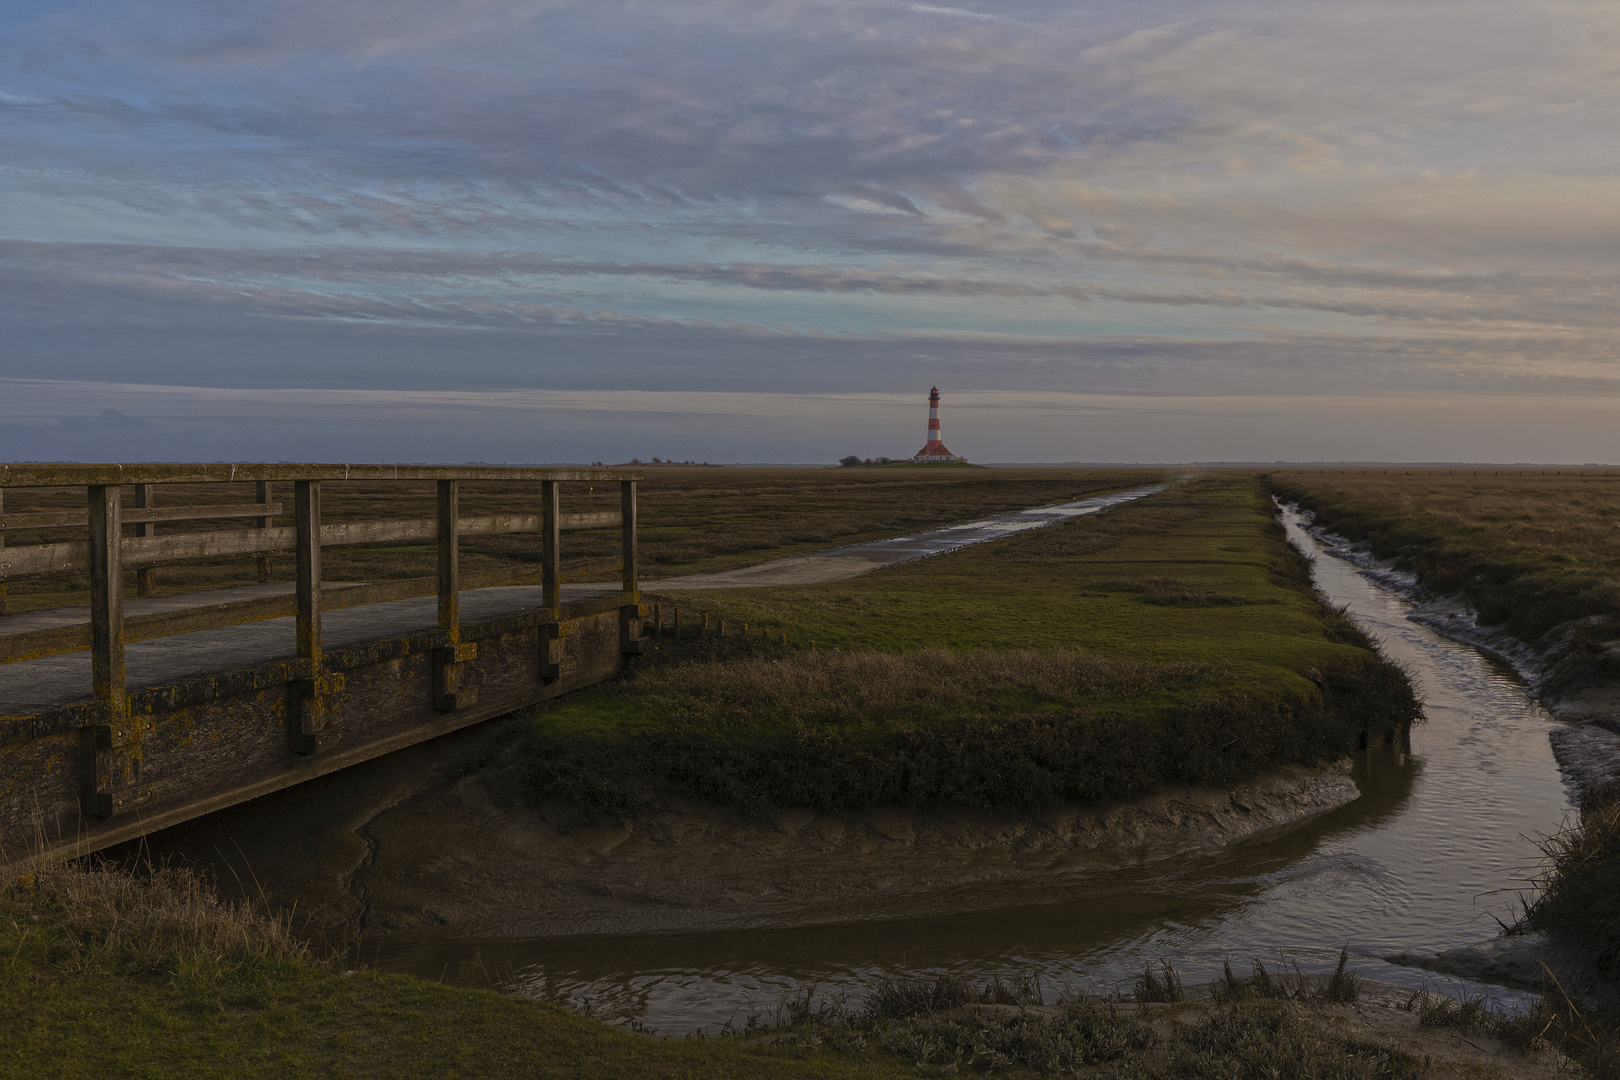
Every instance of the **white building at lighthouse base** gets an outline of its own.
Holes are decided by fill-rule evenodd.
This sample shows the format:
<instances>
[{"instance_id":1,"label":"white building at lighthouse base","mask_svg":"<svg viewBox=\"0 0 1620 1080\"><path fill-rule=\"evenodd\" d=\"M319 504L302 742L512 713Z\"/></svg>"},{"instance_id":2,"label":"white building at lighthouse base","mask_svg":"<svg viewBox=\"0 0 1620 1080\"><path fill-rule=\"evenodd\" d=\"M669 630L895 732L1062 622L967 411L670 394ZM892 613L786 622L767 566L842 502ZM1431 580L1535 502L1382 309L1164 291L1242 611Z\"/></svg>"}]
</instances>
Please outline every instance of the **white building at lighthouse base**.
<instances>
[{"instance_id":1,"label":"white building at lighthouse base","mask_svg":"<svg viewBox=\"0 0 1620 1080\"><path fill-rule=\"evenodd\" d=\"M934 443L928 445L909 460L914 463L933 464L958 463L965 462L966 459L953 454L941 443Z\"/></svg>"}]
</instances>

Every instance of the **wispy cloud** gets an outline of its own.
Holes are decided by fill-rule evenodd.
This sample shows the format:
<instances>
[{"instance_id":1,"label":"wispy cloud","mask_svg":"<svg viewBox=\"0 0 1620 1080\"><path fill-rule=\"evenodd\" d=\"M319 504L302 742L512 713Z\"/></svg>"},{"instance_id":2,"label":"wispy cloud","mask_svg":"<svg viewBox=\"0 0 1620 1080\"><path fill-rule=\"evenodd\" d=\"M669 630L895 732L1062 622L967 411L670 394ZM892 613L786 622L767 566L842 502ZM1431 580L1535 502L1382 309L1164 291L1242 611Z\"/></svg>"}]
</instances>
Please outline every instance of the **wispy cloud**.
<instances>
[{"instance_id":1,"label":"wispy cloud","mask_svg":"<svg viewBox=\"0 0 1620 1080\"><path fill-rule=\"evenodd\" d=\"M19 0L0 13L0 374L62 367L80 377L270 385L308 375L325 386L389 377L419 385L528 385L775 388L895 386L948 374L972 385L1130 390L1402 390L1529 381L1603 387L1616 377L1620 151L1620 14L1611 3L1354 0L1332 5L1279 5L1248 0L1013 4L712 0L670 5L534 0L272 0L242 7L189 0Z\"/></svg>"}]
</instances>

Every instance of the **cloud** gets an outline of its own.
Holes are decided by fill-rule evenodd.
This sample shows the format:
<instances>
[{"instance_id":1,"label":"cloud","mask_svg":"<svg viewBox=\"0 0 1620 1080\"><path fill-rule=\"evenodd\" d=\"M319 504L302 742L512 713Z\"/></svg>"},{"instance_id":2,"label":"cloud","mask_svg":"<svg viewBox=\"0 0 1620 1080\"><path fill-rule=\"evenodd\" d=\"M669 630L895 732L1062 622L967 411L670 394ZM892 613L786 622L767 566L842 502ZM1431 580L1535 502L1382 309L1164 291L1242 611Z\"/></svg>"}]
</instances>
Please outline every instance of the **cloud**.
<instances>
[{"instance_id":1,"label":"cloud","mask_svg":"<svg viewBox=\"0 0 1620 1080\"><path fill-rule=\"evenodd\" d=\"M1612 4L1365 0L1285 6L1251 0L995 6L779 0L658 5L516 0L272 0L242 7L188 0L23 2L1 14L0 373L206 384L725 388L899 387L939 373L1020 388L1225 392L1493 388L1528 381L1604 387L1616 376L1616 274L1620 19Z\"/></svg>"}]
</instances>

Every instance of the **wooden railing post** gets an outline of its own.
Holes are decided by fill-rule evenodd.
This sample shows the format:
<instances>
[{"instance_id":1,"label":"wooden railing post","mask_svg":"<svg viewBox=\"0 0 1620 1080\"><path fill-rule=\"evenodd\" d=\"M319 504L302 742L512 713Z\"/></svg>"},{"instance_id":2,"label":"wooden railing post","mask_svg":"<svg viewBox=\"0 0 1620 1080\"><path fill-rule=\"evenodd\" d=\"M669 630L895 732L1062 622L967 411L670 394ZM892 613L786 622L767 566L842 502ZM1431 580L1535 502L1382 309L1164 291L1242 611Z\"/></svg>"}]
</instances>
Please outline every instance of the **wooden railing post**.
<instances>
[{"instance_id":1,"label":"wooden railing post","mask_svg":"<svg viewBox=\"0 0 1620 1080\"><path fill-rule=\"evenodd\" d=\"M562 643L561 639L560 562L560 503L558 482L553 480L541 481L541 515L542 603L548 620L538 627L538 675L542 684L554 684L561 676Z\"/></svg>"},{"instance_id":2,"label":"wooden railing post","mask_svg":"<svg viewBox=\"0 0 1620 1080\"><path fill-rule=\"evenodd\" d=\"M460 640L459 614L459 577L458 544L459 510L458 505L459 485L457 480L439 480L437 484L437 581L438 627L451 645Z\"/></svg>"},{"instance_id":3,"label":"wooden railing post","mask_svg":"<svg viewBox=\"0 0 1620 1080\"><path fill-rule=\"evenodd\" d=\"M623 576L623 591L633 595L639 592L637 557L637 482L633 480L621 481L621 506L622 510L621 543L624 563Z\"/></svg>"},{"instance_id":4,"label":"wooden railing post","mask_svg":"<svg viewBox=\"0 0 1620 1080\"><path fill-rule=\"evenodd\" d=\"M271 555L263 554L257 558L257 582L262 583L268 583L271 578ZM256 501L260 504L268 504L271 500L271 485L269 481L258 481L256 485ZM256 527L261 530L266 530L272 527L273 521L272 517L264 516L256 519Z\"/></svg>"},{"instance_id":5,"label":"wooden railing post","mask_svg":"<svg viewBox=\"0 0 1620 1080\"><path fill-rule=\"evenodd\" d=\"M155 504L155 486L151 484L137 484L135 488L135 504L138 509L152 508ZM153 593L153 572L149 567L136 570L136 591L138 597L150 597ZM135 535L141 537L148 537L156 535L156 525L150 522L140 522L136 524Z\"/></svg>"},{"instance_id":6,"label":"wooden railing post","mask_svg":"<svg viewBox=\"0 0 1620 1080\"><path fill-rule=\"evenodd\" d=\"M89 568L91 620L92 686L94 698L103 706L103 723L91 723L81 730L80 763L81 812L86 817L108 818L115 812L115 793L139 778L128 773L138 766L139 754L112 754L125 745L126 684L123 612L121 489L118 485L88 486Z\"/></svg>"},{"instance_id":7,"label":"wooden railing post","mask_svg":"<svg viewBox=\"0 0 1620 1080\"><path fill-rule=\"evenodd\" d=\"M321 528L320 481L299 479L295 484L297 655L307 668L307 677L294 680L292 700L288 713L289 745L294 753L311 754L318 748L325 712L325 693L321 633Z\"/></svg>"},{"instance_id":8,"label":"wooden railing post","mask_svg":"<svg viewBox=\"0 0 1620 1080\"><path fill-rule=\"evenodd\" d=\"M560 537L559 526L560 510L558 481L547 480L541 482L542 585L542 604L555 618L560 609Z\"/></svg>"},{"instance_id":9,"label":"wooden railing post","mask_svg":"<svg viewBox=\"0 0 1620 1080\"><path fill-rule=\"evenodd\" d=\"M623 656L639 655L643 649L637 561L637 482L633 480L621 481L621 544L623 564L622 589L628 602L620 607L620 651Z\"/></svg>"},{"instance_id":10,"label":"wooden railing post","mask_svg":"<svg viewBox=\"0 0 1620 1080\"><path fill-rule=\"evenodd\" d=\"M312 675L319 675L321 666L321 518L319 481L295 481L295 494L297 633L297 655L310 662Z\"/></svg>"},{"instance_id":11,"label":"wooden railing post","mask_svg":"<svg viewBox=\"0 0 1620 1080\"><path fill-rule=\"evenodd\" d=\"M476 699L475 693L463 687L466 661L476 658L476 643L462 643L459 616L459 557L458 544L459 522L459 483L455 480L438 480L437 485L437 578L438 626L443 644L433 651L433 689L434 707L441 711L456 711L470 706Z\"/></svg>"},{"instance_id":12,"label":"wooden railing post","mask_svg":"<svg viewBox=\"0 0 1620 1080\"><path fill-rule=\"evenodd\" d=\"M125 655L123 628L123 584L121 554L121 490L117 485L89 486L89 562L92 644L92 672L93 694L97 700L106 704L114 718L124 715Z\"/></svg>"},{"instance_id":13,"label":"wooden railing post","mask_svg":"<svg viewBox=\"0 0 1620 1080\"><path fill-rule=\"evenodd\" d=\"M7 603L7 582L0 582L0 616L5 616ZM0 525L0 552L3 552L5 545L5 528ZM0 489L0 517L4 512L4 489Z\"/></svg>"}]
</instances>

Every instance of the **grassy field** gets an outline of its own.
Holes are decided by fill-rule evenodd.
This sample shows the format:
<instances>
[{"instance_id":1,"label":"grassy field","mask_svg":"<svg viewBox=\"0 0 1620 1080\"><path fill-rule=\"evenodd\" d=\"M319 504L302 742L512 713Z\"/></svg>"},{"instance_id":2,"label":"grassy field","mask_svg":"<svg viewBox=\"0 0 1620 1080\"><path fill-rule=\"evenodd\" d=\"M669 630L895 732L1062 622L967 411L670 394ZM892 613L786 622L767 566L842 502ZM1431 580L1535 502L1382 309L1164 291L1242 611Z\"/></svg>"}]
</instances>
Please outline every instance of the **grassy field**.
<instances>
[{"instance_id":1,"label":"grassy field","mask_svg":"<svg viewBox=\"0 0 1620 1080\"><path fill-rule=\"evenodd\" d=\"M711 570L973 518L980 515L1069 500L1165 479L1164 472L1096 469L849 469L646 466L639 492L639 552L645 577ZM323 485L323 519L332 522L432 516L435 504L432 484L354 482ZM431 575L436 567L432 544L331 548L323 551L324 575L331 581L384 580ZM460 544L465 572L539 563L537 535L468 537ZM88 585L82 574L58 574L11 583L7 609L14 613L88 601ZM154 572L159 593L256 581L252 557L220 563L163 568ZM523 511L526 500L538 501L538 484L463 484L460 511L465 515ZM157 489L160 506L255 502L253 484L175 485ZM83 490L13 489L5 493L8 513L82 507ZM618 508L618 485L564 484L562 498L564 512ZM617 555L619 539L614 530L564 533L564 560ZM35 530L9 536L10 544L83 540L82 530ZM160 526L161 531L246 527L249 522L228 520ZM273 561L273 580L292 580L294 569L291 551ZM291 484L280 484L272 495L291 511ZM291 525L290 512L275 523Z\"/></svg>"},{"instance_id":2,"label":"grassy field","mask_svg":"<svg viewBox=\"0 0 1620 1080\"><path fill-rule=\"evenodd\" d=\"M194 876L172 871L147 878L68 870L31 877L0 901L0 1077L130 1077L173 1078L354 1077L446 1078L499 1076L564 1080L653 1080L725 1078L848 1080L917 1075L895 1058L835 1054L806 1059L788 1049L734 1039L667 1041L645 1038L546 1004L363 970L344 976L310 960L281 924L220 901Z\"/></svg>"},{"instance_id":3,"label":"grassy field","mask_svg":"<svg viewBox=\"0 0 1620 1080\"><path fill-rule=\"evenodd\" d=\"M1324 607L1311 589L1307 563L1286 544L1253 477L1211 477L1093 516L828 585L668 595L666 605L689 605L752 635L663 642L627 677L539 712L520 790L613 810L679 794L758 810L777 804L832 809L877 803L1006 807L1128 796L1165 783L1228 783L1277 764L1335 757L1354 747L1365 730L1388 734L1420 713L1402 674L1377 657L1349 621Z\"/></svg>"},{"instance_id":4,"label":"grassy field","mask_svg":"<svg viewBox=\"0 0 1620 1080\"><path fill-rule=\"evenodd\" d=\"M1464 594L1487 625L1501 625L1530 642L1562 622L1593 615L1620 616L1620 472L1601 470L1412 470L1298 470L1269 473L1266 481L1279 497L1315 511L1321 524L1349 538L1369 542L1374 553L1416 573L1423 586L1440 595Z\"/></svg>"}]
</instances>

